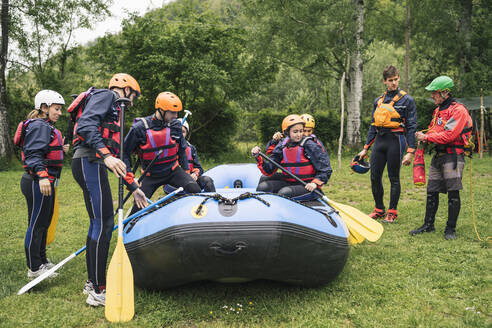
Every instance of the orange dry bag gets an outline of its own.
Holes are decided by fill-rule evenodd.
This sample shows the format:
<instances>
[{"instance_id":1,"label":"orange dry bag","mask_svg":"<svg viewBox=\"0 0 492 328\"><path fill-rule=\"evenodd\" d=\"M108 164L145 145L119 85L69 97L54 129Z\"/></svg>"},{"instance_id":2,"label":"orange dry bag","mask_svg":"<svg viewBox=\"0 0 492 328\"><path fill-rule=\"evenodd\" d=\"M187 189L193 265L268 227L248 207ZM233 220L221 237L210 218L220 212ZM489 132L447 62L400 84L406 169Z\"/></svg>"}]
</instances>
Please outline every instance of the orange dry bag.
<instances>
[{"instance_id":1,"label":"orange dry bag","mask_svg":"<svg viewBox=\"0 0 492 328\"><path fill-rule=\"evenodd\" d=\"M415 185L420 186L424 186L426 182L425 171L424 153L424 149L423 147L421 148L417 147L417 149L415 153L415 156L413 166L413 181Z\"/></svg>"}]
</instances>

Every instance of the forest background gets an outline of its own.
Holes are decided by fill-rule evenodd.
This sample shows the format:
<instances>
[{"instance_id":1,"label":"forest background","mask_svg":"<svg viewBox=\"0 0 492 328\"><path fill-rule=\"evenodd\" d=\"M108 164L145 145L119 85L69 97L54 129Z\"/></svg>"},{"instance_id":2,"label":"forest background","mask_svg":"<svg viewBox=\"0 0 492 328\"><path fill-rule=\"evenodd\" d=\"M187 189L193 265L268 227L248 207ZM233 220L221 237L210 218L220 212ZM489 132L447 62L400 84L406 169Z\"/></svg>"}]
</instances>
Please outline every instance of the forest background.
<instances>
[{"instance_id":1,"label":"forest background","mask_svg":"<svg viewBox=\"0 0 492 328\"><path fill-rule=\"evenodd\" d=\"M212 158L231 149L231 145L241 141L264 142L279 128L282 117L289 113L311 113L318 119L316 134L333 150L338 143L341 100L340 85L344 86L345 117L344 148L358 147L364 142L374 99L384 92L381 73L385 66L391 64L401 69L401 88L407 90L416 100L419 115L419 128L425 128L434 106L424 88L437 75L450 75L455 81L454 95L458 97L478 96L481 88L489 96L492 89L492 23L490 17L492 2L483 0L413 0L401 1L379 0L302 0L178 0L141 16L131 15L122 23L122 32L115 34L108 34L86 45L80 45L70 36L78 28L87 27L109 15L110 0L76 1L41 0L37 1L2 0L2 42L0 62L0 156L6 157L1 166L7 168L15 151L11 141L15 128L33 107L33 97L40 89L52 89L60 92L69 104L72 96L94 86L104 89L113 73L125 72L135 76L142 88L142 96L128 114L127 129L134 118L153 114L155 98L160 91L172 91L182 99L185 108L194 112L189 121L192 127L191 140L205 157ZM65 133L68 117L67 113L56 125Z\"/></svg>"}]
</instances>

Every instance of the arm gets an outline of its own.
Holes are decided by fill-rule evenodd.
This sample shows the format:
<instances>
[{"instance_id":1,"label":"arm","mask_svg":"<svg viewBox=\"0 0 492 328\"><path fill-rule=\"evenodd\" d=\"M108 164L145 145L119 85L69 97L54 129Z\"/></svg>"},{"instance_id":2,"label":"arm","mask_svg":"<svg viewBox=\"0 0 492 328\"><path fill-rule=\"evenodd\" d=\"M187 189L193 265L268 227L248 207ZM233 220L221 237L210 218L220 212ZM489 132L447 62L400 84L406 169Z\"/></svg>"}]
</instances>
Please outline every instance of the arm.
<instances>
[{"instance_id":1,"label":"arm","mask_svg":"<svg viewBox=\"0 0 492 328\"><path fill-rule=\"evenodd\" d=\"M109 90L103 90L102 92L98 92L94 94L89 98L82 114L78 121L78 124L76 132L79 137L91 148L95 149L98 154L104 158L110 155L110 151L105 145L99 130L101 123L112 108L115 96L113 92Z\"/></svg>"},{"instance_id":2,"label":"arm","mask_svg":"<svg viewBox=\"0 0 492 328\"><path fill-rule=\"evenodd\" d=\"M404 97L408 99L408 104L406 108L406 119L405 124L407 144L408 145L407 152L411 153L415 153L416 144L415 133L417 129L417 113L416 106L415 102L413 98L407 95L408 96Z\"/></svg>"},{"instance_id":3,"label":"arm","mask_svg":"<svg viewBox=\"0 0 492 328\"><path fill-rule=\"evenodd\" d=\"M308 156L316 171L315 178L311 181L320 187L324 184L326 184L331 176L332 170L329 157L327 153L323 151L320 145L311 140L305 142L304 146L307 157Z\"/></svg>"},{"instance_id":4,"label":"arm","mask_svg":"<svg viewBox=\"0 0 492 328\"><path fill-rule=\"evenodd\" d=\"M197 175L197 177L203 174L204 171L201 165L196 148L192 145L190 143L191 153L193 164L194 170Z\"/></svg>"},{"instance_id":5,"label":"arm","mask_svg":"<svg viewBox=\"0 0 492 328\"><path fill-rule=\"evenodd\" d=\"M51 136L52 128L46 123L41 120L35 120L28 125L24 139L23 152L24 150L24 163L39 179L48 178L48 173L46 165L44 162L44 157L48 150L48 147L51 141Z\"/></svg>"},{"instance_id":6,"label":"arm","mask_svg":"<svg viewBox=\"0 0 492 328\"><path fill-rule=\"evenodd\" d=\"M455 110L451 118L447 122L445 126L445 130L441 132L433 133L429 133L425 135L425 141L440 144L448 144L453 142L458 139L461 133L466 126L468 122L469 115L465 107L461 106Z\"/></svg>"}]
</instances>

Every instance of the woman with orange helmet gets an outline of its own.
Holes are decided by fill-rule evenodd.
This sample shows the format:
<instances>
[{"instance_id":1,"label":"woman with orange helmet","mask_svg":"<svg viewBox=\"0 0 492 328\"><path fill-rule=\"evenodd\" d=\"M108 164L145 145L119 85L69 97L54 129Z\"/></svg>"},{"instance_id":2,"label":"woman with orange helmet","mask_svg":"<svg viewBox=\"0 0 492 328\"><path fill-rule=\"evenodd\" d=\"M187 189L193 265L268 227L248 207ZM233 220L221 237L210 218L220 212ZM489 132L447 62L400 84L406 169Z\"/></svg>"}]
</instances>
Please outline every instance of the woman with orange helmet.
<instances>
[{"instance_id":1,"label":"woman with orange helmet","mask_svg":"<svg viewBox=\"0 0 492 328\"><path fill-rule=\"evenodd\" d=\"M260 170L265 176L273 178L265 178L261 180L256 191L274 192L287 197L296 197L310 194L317 188L321 189L322 185L328 182L332 172L328 155L321 148L321 147L310 138L304 137L304 131L305 121L298 115L293 114L285 117L282 123L282 129L283 133L286 137L275 147L271 155L272 159L283 166L301 179L307 182L306 187L284 173L282 180L276 177L272 177L278 168L269 162L263 162L263 158L258 156L261 149L257 146L252 149L252 153L255 157Z\"/></svg>"},{"instance_id":2,"label":"woman with orange helmet","mask_svg":"<svg viewBox=\"0 0 492 328\"><path fill-rule=\"evenodd\" d=\"M82 189L87 210L90 220L87 242L87 248L86 257L88 276L83 292L88 295L86 302L92 306L105 306L106 269L109 247L114 224L113 209L113 201L108 176L107 169L113 171L117 177L123 176L125 183L132 192L135 200L139 207L145 207L147 203L144 194L138 187L123 161L118 158L120 137L121 116L122 110L118 102L119 98L128 98L131 102L141 94L139 83L131 76L124 73L118 73L113 76L109 83L109 89L99 89L91 88L86 92L83 104L78 111L74 131L74 154L72 162L72 172L75 179Z\"/></svg>"},{"instance_id":3,"label":"woman with orange helmet","mask_svg":"<svg viewBox=\"0 0 492 328\"><path fill-rule=\"evenodd\" d=\"M197 193L202 190L192 177L185 171L189 169L189 165L186 154L187 143L182 134L182 124L177 118L179 112L183 109L181 100L173 92L161 92L155 99L155 111L153 115L142 118L137 118L125 138L124 145L125 149L124 160L127 167L132 167L131 154L135 152L140 159L143 171L156 156L157 158L147 175L142 181L141 189L149 199L159 187L168 184L177 187L183 187L186 193ZM139 209L135 205L132 209L132 214Z\"/></svg>"}]
</instances>

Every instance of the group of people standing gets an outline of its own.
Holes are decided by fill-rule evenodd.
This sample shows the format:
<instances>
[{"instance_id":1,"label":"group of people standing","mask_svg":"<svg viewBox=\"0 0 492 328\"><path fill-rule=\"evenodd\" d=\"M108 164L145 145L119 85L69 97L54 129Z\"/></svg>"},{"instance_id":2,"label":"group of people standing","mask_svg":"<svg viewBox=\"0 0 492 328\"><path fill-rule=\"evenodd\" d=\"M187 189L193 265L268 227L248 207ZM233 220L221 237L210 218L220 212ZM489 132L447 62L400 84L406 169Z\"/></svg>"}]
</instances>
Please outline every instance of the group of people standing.
<instances>
[{"instance_id":1,"label":"group of people standing","mask_svg":"<svg viewBox=\"0 0 492 328\"><path fill-rule=\"evenodd\" d=\"M216 190L210 177L204 177L195 147L186 140L190 128L188 123L183 124L176 117L183 108L180 98L171 92L161 92L155 100L155 113L147 117L136 119L124 140L124 158L119 158L122 107L119 100L125 98L131 104L142 93L138 83L130 74L118 73L111 78L108 89L90 89L78 98L78 112L71 115L75 118L73 133L74 152L71 166L73 175L82 190L90 222L86 243L86 261L88 278L82 291L87 295L86 302L93 306L105 306L106 269L110 242L114 225L113 201L107 169L111 170L117 177L121 176L134 198L132 213L148 205L147 201L159 187L168 184L177 187L183 187L186 192L193 193ZM42 90L35 96L35 109L29 114L28 119L19 124L16 143L22 147L22 157L25 173L21 180L21 189L27 201L29 222L25 238L25 248L29 279L34 279L54 266L46 256L46 239L54 208L54 182L59 178L63 164L63 153L69 150L60 131L53 126L59 118L65 101L59 93L51 90ZM131 156L133 152L137 154L143 171L148 171L140 184L134 179Z\"/></svg>"},{"instance_id":2,"label":"group of people standing","mask_svg":"<svg viewBox=\"0 0 492 328\"><path fill-rule=\"evenodd\" d=\"M450 93L454 85L452 79L446 76L439 76L424 88L431 93L432 98L437 107L426 133L417 130L417 109L414 99L399 87L400 76L396 67L390 65L383 70L382 81L386 88L384 94L374 100L372 114L372 120L364 147L356 157L362 161L372 146L370 161L370 175L371 187L375 205L373 212L368 215L375 220L381 219L385 223L395 223L398 217L397 207L401 192L400 175L401 165L411 165L418 142L435 144L435 155L431 162L427 191L426 212L423 225L411 231L411 235L434 231L434 223L439 201L439 193L448 193L448 219L444 232L444 239L456 239L456 224L460 209L460 197L459 192L462 188L462 177L464 165L464 147L467 146L472 129L472 120L465 106L457 102ZM263 174L256 190L278 193L285 196L304 199L316 189L320 191L323 185L327 183L332 172L328 155L324 147L313 133L314 125L314 118L308 114L287 116L282 123L282 133L278 132L274 134L272 140L267 143L265 152L273 159L306 183L300 183L284 173L276 173L276 167L269 162L265 162L260 155L261 148L256 146L250 151L257 160L258 166ZM383 201L384 192L382 178L385 166L390 182L390 200L387 211Z\"/></svg>"},{"instance_id":3,"label":"group of people standing","mask_svg":"<svg viewBox=\"0 0 492 328\"><path fill-rule=\"evenodd\" d=\"M111 78L108 89L89 89L80 99L80 109L75 115L73 134L74 153L71 165L73 176L82 190L90 222L86 243L86 261L88 276L83 291L87 296L86 302L93 306L105 305L106 268L109 248L114 222L113 200L108 175L108 168L118 177L124 177L125 184L132 193L134 200L133 213L147 205L147 201L159 187L167 184L184 188L185 192L216 191L213 181L204 175L196 150L185 138L190 132L189 124L176 118L183 107L180 98L171 92L162 92L155 98L155 114L135 120L124 141L124 157L118 159L122 110L119 100L125 97L131 106L141 92L138 82L131 75L120 73ZM384 94L376 99L373 106L373 118L364 148L358 155L362 160L373 146L370 160L371 184L375 207L370 217L394 224L398 217L397 207L400 194L400 167L411 164L417 141L437 144L436 151L430 167L425 219L422 226L410 232L411 235L433 231L440 193L448 193L448 219L444 235L447 240L456 238L455 228L460 209L460 195L465 146L472 127L471 119L466 108L452 98L453 81L447 75L436 78L426 87L437 106L427 133L417 132L417 111L414 99L399 88L400 73L394 66L387 66L383 72ZM25 170L20 186L27 202L29 222L25 237L25 249L29 278L34 279L54 266L46 257L46 237L53 213L55 194L54 183L59 179L63 164L63 154L69 151L60 132L55 126L65 102L60 94L51 90L43 90L36 95L34 108L27 120L20 123L16 135L16 144L22 147L22 157ZM278 193L284 196L307 199L329 181L332 171L327 150L314 133L315 118L308 114L287 116L281 123L282 132L276 132L264 151L276 162L305 182L301 184L286 173L276 173L277 169L271 162L262 160L260 147L256 146L251 150L263 175L257 187L258 191ZM143 170L149 169L141 183L135 181L131 156L137 154ZM391 187L388 211L384 206L382 176L386 165Z\"/></svg>"}]
</instances>

